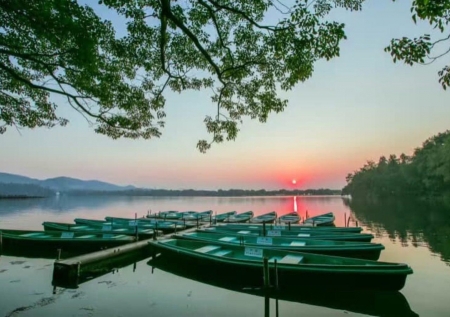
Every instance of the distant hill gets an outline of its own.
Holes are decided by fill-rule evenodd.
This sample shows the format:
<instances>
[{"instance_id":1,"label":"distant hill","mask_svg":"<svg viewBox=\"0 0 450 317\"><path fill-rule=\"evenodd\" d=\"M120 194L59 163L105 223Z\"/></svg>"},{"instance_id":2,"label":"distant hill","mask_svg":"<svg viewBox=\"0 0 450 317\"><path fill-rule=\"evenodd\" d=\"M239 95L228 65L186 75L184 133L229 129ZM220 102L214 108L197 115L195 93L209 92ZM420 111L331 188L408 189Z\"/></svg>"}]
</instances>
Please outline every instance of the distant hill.
<instances>
[{"instance_id":1,"label":"distant hill","mask_svg":"<svg viewBox=\"0 0 450 317\"><path fill-rule=\"evenodd\" d=\"M118 191L135 189L137 187L131 186L121 186L96 180L82 180L73 178L65 177L49 178L51 179L40 180L18 175L0 172L0 183L5 184L30 184L37 185L43 188L61 192L72 191L77 191L81 190L86 191Z\"/></svg>"}]
</instances>

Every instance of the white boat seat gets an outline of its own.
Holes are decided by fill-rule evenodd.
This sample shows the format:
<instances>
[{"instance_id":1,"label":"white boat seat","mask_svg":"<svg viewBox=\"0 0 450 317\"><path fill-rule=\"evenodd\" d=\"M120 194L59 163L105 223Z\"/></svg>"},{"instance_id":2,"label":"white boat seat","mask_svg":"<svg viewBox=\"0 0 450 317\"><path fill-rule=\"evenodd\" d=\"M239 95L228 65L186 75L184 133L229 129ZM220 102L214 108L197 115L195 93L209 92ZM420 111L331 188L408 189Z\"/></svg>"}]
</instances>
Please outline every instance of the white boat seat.
<instances>
[{"instance_id":1,"label":"white boat seat","mask_svg":"<svg viewBox=\"0 0 450 317\"><path fill-rule=\"evenodd\" d=\"M211 251L216 250L221 248L220 246L212 245L208 245L203 247L202 247L194 250L194 251L202 253L207 253Z\"/></svg>"},{"instance_id":2,"label":"white boat seat","mask_svg":"<svg viewBox=\"0 0 450 317\"><path fill-rule=\"evenodd\" d=\"M88 238L93 238L96 236L94 235L82 235L84 236L79 236L76 238L83 238L81 239Z\"/></svg>"},{"instance_id":3,"label":"white boat seat","mask_svg":"<svg viewBox=\"0 0 450 317\"><path fill-rule=\"evenodd\" d=\"M243 234L247 234L252 233L250 231L242 230L236 233Z\"/></svg>"},{"instance_id":4,"label":"white boat seat","mask_svg":"<svg viewBox=\"0 0 450 317\"><path fill-rule=\"evenodd\" d=\"M225 237L218 239L221 241L227 242L231 242L236 240L236 237Z\"/></svg>"},{"instance_id":5,"label":"white boat seat","mask_svg":"<svg viewBox=\"0 0 450 317\"><path fill-rule=\"evenodd\" d=\"M290 244L290 246L304 246L307 244L303 241L292 241Z\"/></svg>"},{"instance_id":6,"label":"white boat seat","mask_svg":"<svg viewBox=\"0 0 450 317\"><path fill-rule=\"evenodd\" d=\"M232 250L220 250L218 251L210 254L217 256L224 256L229 254L232 253Z\"/></svg>"},{"instance_id":7,"label":"white boat seat","mask_svg":"<svg viewBox=\"0 0 450 317\"><path fill-rule=\"evenodd\" d=\"M296 264L300 263L303 259L303 256L289 255L287 255L278 261L278 263L287 264Z\"/></svg>"}]
</instances>

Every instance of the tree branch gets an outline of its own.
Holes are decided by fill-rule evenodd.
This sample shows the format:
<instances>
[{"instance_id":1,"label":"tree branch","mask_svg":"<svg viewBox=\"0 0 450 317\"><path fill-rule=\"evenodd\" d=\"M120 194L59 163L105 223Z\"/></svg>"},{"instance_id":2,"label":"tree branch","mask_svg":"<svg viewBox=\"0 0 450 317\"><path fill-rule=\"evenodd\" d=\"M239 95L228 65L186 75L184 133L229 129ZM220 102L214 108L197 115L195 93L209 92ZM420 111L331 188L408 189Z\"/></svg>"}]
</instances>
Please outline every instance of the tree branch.
<instances>
[{"instance_id":1,"label":"tree branch","mask_svg":"<svg viewBox=\"0 0 450 317\"><path fill-rule=\"evenodd\" d=\"M225 84L222 79L220 69L216 63L212 59L210 55L200 43L197 37L185 26L183 22L178 19L172 12L170 6L170 0L161 0L162 8L162 16L166 16L168 18L179 28L188 36L197 48L208 62L213 68L217 75L219 80L223 84Z\"/></svg>"},{"instance_id":2,"label":"tree branch","mask_svg":"<svg viewBox=\"0 0 450 317\"><path fill-rule=\"evenodd\" d=\"M221 32L220 31L218 23L216 18L215 15L216 14L211 6L210 6L205 2L202 0L198 0L199 3L205 7L206 7L210 14L212 20L217 32L219 40L222 46L222 47L226 49L228 53L228 57L229 57L231 61L233 66L234 66L234 59L231 50L228 46L224 44L223 36Z\"/></svg>"},{"instance_id":3,"label":"tree branch","mask_svg":"<svg viewBox=\"0 0 450 317\"><path fill-rule=\"evenodd\" d=\"M218 3L214 0L206 0L217 8L223 9L242 16L243 18L253 25L260 29L265 29L271 31L280 31L289 29L288 27L284 28L281 28L270 26L261 25L252 19L244 12L238 9L224 5Z\"/></svg>"}]
</instances>

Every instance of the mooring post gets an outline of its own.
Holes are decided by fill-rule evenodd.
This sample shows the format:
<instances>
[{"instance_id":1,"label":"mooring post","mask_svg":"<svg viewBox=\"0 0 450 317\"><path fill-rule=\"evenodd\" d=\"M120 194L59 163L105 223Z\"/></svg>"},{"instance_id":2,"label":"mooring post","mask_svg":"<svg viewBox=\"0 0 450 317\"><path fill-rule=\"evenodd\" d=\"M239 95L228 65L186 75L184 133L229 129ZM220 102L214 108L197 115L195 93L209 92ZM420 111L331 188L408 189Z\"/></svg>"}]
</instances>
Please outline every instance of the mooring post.
<instances>
[{"instance_id":1,"label":"mooring post","mask_svg":"<svg viewBox=\"0 0 450 317\"><path fill-rule=\"evenodd\" d=\"M344 213L344 225L345 227L347 223L346 214L347 213Z\"/></svg>"},{"instance_id":2,"label":"mooring post","mask_svg":"<svg viewBox=\"0 0 450 317\"><path fill-rule=\"evenodd\" d=\"M349 227L350 219L351 221L350 215L347 220L347 227Z\"/></svg>"},{"instance_id":3,"label":"mooring post","mask_svg":"<svg viewBox=\"0 0 450 317\"><path fill-rule=\"evenodd\" d=\"M210 215L210 227L212 224L212 212Z\"/></svg>"},{"instance_id":4,"label":"mooring post","mask_svg":"<svg viewBox=\"0 0 450 317\"><path fill-rule=\"evenodd\" d=\"M114 223L114 218L111 218L111 231L113 229Z\"/></svg>"},{"instance_id":5,"label":"mooring post","mask_svg":"<svg viewBox=\"0 0 450 317\"><path fill-rule=\"evenodd\" d=\"M269 287L270 286L269 275L268 258L266 257L264 257L263 262L263 270L264 288L267 290Z\"/></svg>"},{"instance_id":6,"label":"mooring post","mask_svg":"<svg viewBox=\"0 0 450 317\"><path fill-rule=\"evenodd\" d=\"M183 218L183 222L184 228L182 229L186 229L186 220L187 219Z\"/></svg>"},{"instance_id":7,"label":"mooring post","mask_svg":"<svg viewBox=\"0 0 450 317\"><path fill-rule=\"evenodd\" d=\"M356 227L358 227L358 221L356 221ZM1 233L0 232L0 234L1 234Z\"/></svg>"},{"instance_id":8,"label":"mooring post","mask_svg":"<svg viewBox=\"0 0 450 317\"><path fill-rule=\"evenodd\" d=\"M266 236L266 224L264 220L263 223L263 236Z\"/></svg>"},{"instance_id":9,"label":"mooring post","mask_svg":"<svg viewBox=\"0 0 450 317\"><path fill-rule=\"evenodd\" d=\"M135 213L135 231L136 241L139 241L139 234L137 220L137 213Z\"/></svg>"},{"instance_id":10,"label":"mooring post","mask_svg":"<svg viewBox=\"0 0 450 317\"><path fill-rule=\"evenodd\" d=\"M291 222L288 222L288 228L290 232L291 230Z\"/></svg>"},{"instance_id":11,"label":"mooring post","mask_svg":"<svg viewBox=\"0 0 450 317\"><path fill-rule=\"evenodd\" d=\"M279 288L278 274L277 259L275 259L274 262L275 278L275 287L277 291Z\"/></svg>"},{"instance_id":12,"label":"mooring post","mask_svg":"<svg viewBox=\"0 0 450 317\"><path fill-rule=\"evenodd\" d=\"M2 252L2 244L3 246L2 239L2 231L0 231L0 255Z\"/></svg>"},{"instance_id":13,"label":"mooring post","mask_svg":"<svg viewBox=\"0 0 450 317\"><path fill-rule=\"evenodd\" d=\"M81 273L81 262L78 262L77 265L77 285L78 283L78 278L80 277Z\"/></svg>"},{"instance_id":14,"label":"mooring post","mask_svg":"<svg viewBox=\"0 0 450 317\"><path fill-rule=\"evenodd\" d=\"M199 229L199 218L197 215L196 220L197 224L196 222L197 229Z\"/></svg>"},{"instance_id":15,"label":"mooring post","mask_svg":"<svg viewBox=\"0 0 450 317\"><path fill-rule=\"evenodd\" d=\"M157 240L157 235L158 229L157 231L158 227L158 223L156 220L155 225L155 227L153 235L153 240Z\"/></svg>"},{"instance_id":16,"label":"mooring post","mask_svg":"<svg viewBox=\"0 0 450 317\"><path fill-rule=\"evenodd\" d=\"M57 260L60 260L61 258L61 253L62 249L57 249Z\"/></svg>"},{"instance_id":17,"label":"mooring post","mask_svg":"<svg viewBox=\"0 0 450 317\"><path fill-rule=\"evenodd\" d=\"M313 220L313 224L312 224L314 228L315 226L315 220Z\"/></svg>"}]
</instances>

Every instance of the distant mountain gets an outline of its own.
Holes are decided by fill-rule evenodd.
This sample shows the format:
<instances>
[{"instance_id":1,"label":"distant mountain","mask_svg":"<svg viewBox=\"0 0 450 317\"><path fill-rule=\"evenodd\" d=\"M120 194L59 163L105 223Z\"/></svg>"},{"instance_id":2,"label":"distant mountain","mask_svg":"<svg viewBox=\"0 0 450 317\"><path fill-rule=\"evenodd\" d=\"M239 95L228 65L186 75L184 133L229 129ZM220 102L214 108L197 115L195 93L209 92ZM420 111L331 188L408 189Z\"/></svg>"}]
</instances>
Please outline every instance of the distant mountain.
<instances>
[{"instance_id":1,"label":"distant mountain","mask_svg":"<svg viewBox=\"0 0 450 317\"><path fill-rule=\"evenodd\" d=\"M37 179L35 179L24 176L13 174L5 173L1 173L0 171L0 183L5 183L24 184L39 184L40 181Z\"/></svg>"},{"instance_id":2,"label":"distant mountain","mask_svg":"<svg viewBox=\"0 0 450 317\"><path fill-rule=\"evenodd\" d=\"M59 191L61 192L78 190L89 191L114 191L129 190L137 188L133 186L121 186L96 180L82 180L73 178L65 177L49 178L51 179L40 180L18 175L6 173L0 173L0 183L7 184L7 183L14 184L31 184L40 186L44 188L50 189L54 191Z\"/></svg>"}]
</instances>

